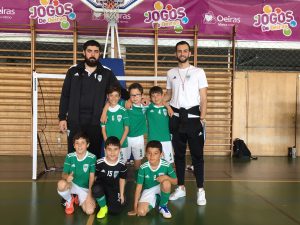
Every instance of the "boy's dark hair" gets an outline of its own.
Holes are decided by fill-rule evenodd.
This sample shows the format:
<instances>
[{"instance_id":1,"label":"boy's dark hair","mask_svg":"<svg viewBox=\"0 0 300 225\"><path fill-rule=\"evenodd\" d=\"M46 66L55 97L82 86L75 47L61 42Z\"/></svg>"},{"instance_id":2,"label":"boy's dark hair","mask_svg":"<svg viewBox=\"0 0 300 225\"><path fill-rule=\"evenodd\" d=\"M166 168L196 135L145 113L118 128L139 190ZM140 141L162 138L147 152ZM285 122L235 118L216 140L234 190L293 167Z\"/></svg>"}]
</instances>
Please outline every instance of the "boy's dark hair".
<instances>
[{"instance_id":1,"label":"boy's dark hair","mask_svg":"<svg viewBox=\"0 0 300 225\"><path fill-rule=\"evenodd\" d=\"M79 132L74 135L72 141L74 145L75 141L81 138L86 140L87 143L89 143L89 139L86 133L81 131Z\"/></svg>"},{"instance_id":2,"label":"boy's dark hair","mask_svg":"<svg viewBox=\"0 0 300 225\"><path fill-rule=\"evenodd\" d=\"M128 90L130 94L130 91L133 89L138 89L141 93L142 95L143 93L143 86L142 88L141 84L137 83L133 83L129 86Z\"/></svg>"},{"instance_id":3,"label":"boy's dark hair","mask_svg":"<svg viewBox=\"0 0 300 225\"><path fill-rule=\"evenodd\" d=\"M101 52L101 47L100 43L94 40L90 40L86 42L83 44L83 50L85 51L86 50L88 46L94 46L98 47Z\"/></svg>"},{"instance_id":4,"label":"boy's dark hair","mask_svg":"<svg viewBox=\"0 0 300 225\"><path fill-rule=\"evenodd\" d=\"M177 47L180 45L187 45L190 52L191 50L191 48L188 42L184 41L181 41L177 43L175 47L175 53L177 51Z\"/></svg>"},{"instance_id":5,"label":"boy's dark hair","mask_svg":"<svg viewBox=\"0 0 300 225\"><path fill-rule=\"evenodd\" d=\"M107 92L107 94L110 94L114 92L118 92L118 93L121 97L121 88L118 86L110 86Z\"/></svg>"},{"instance_id":6,"label":"boy's dark hair","mask_svg":"<svg viewBox=\"0 0 300 225\"><path fill-rule=\"evenodd\" d=\"M163 89L161 87L157 86L152 86L154 87L151 87L149 91L149 95L151 96L151 95L156 93L163 94Z\"/></svg>"},{"instance_id":7,"label":"boy's dark hair","mask_svg":"<svg viewBox=\"0 0 300 225\"><path fill-rule=\"evenodd\" d=\"M146 151L150 148L158 148L161 154L162 152L162 146L161 142L154 140L150 141L149 141L146 146Z\"/></svg>"},{"instance_id":8,"label":"boy's dark hair","mask_svg":"<svg viewBox=\"0 0 300 225\"><path fill-rule=\"evenodd\" d=\"M120 148L121 148L120 140L116 137L115 136L111 136L107 138L105 142L105 148L110 145L116 146Z\"/></svg>"}]
</instances>

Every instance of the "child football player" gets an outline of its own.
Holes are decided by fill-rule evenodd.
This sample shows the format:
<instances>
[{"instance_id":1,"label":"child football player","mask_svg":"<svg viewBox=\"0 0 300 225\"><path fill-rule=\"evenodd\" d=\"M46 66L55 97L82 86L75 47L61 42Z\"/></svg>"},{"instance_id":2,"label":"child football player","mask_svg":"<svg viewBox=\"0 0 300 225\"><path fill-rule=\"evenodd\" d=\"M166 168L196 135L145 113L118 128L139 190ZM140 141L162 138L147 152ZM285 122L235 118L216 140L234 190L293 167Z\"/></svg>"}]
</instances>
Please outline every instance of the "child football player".
<instances>
[{"instance_id":1,"label":"child football player","mask_svg":"<svg viewBox=\"0 0 300 225\"><path fill-rule=\"evenodd\" d=\"M116 214L120 213L124 207L125 199L125 184L127 173L127 168L124 162L119 160L120 148L120 142L118 138L114 136L111 136L106 139L105 144L105 157L97 160L96 167L96 179L94 184L92 188L93 195L100 207L100 209L97 214L97 218L101 219L105 217L107 213Z\"/></svg>"},{"instance_id":2,"label":"child football player","mask_svg":"<svg viewBox=\"0 0 300 225\"><path fill-rule=\"evenodd\" d=\"M105 123L101 123L102 128L102 132L104 141L106 141L107 138L111 136L115 136L116 137L120 140L121 146L120 156L120 160L126 163L127 161L127 150L128 144L127 139L127 135L129 131L129 120L127 112L127 110L123 107L118 104L119 101L121 96L121 89L118 87L114 86L109 88L107 96L108 100L108 104L109 106L106 113L107 117L106 121Z\"/></svg>"},{"instance_id":3,"label":"child football player","mask_svg":"<svg viewBox=\"0 0 300 225\"><path fill-rule=\"evenodd\" d=\"M74 211L74 203L79 203L85 213L89 215L93 213L96 205L92 195L91 189L94 182L95 170L96 156L89 152L87 150L89 143L87 136L83 133L77 133L73 138L73 143L75 150L75 152L67 154L64 164L62 179L58 181L57 190L59 195L66 200L65 207L65 214L72 214ZM76 193L77 197L71 196Z\"/></svg>"},{"instance_id":4,"label":"child football player","mask_svg":"<svg viewBox=\"0 0 300 225\"><path fill-rule=\"evenodd\" d=\"M134 202L133 211L128 212L128 215L133 216L133 215L144 216L156 205L158 195L160 196L159 205L159 211L163 216L165 218L171 218L172 216L167 206L171 190L171 185L177 185L177 178L172 166L168 162L161 158L162 154L162 146L160 142L154 140L149 142L146 147L146 156L148 161L142 164L138 172L137 182L135 194L134 198Z\"/></svg>"},{"instance_id":5,"label":"child football player","mask_svg":"<svg viewBox=\"0 0 300 225\"><path fill-rule=\"evenodd\" d=\"M171 137L169 129L169 118L168 111L167 107L171 110L170 106L165 106L163 100L164 95L162 88L158 86L154 86L149 90L149 94L152 102L149 106L146 113L148 125L148 141L155 140L160 141L162 145L163 153L163 157L167 162L172 163L174 162L173 150L171 141Z\"/></svg>"},{"instance_id":6,"label":"child football player","mask_svg":"<svg viewBox=\"0 0 300 225\"><path fill-rule=\"evenodd\" d=\"M128 142L127 155L127 159L129 159L132 153L134 160L134 166L136 171L138 170L141 164L141 160L143 159L145 154L144 147L144 135L147 131L146 120L146 116L145 114L148 107L143 105L142 102L143 87L138 83L132 83L128 88L130 96L130 100L132 103L132 107L129 109L127 111L129 118L129 124Z\"/></svg>"}]
</instances>

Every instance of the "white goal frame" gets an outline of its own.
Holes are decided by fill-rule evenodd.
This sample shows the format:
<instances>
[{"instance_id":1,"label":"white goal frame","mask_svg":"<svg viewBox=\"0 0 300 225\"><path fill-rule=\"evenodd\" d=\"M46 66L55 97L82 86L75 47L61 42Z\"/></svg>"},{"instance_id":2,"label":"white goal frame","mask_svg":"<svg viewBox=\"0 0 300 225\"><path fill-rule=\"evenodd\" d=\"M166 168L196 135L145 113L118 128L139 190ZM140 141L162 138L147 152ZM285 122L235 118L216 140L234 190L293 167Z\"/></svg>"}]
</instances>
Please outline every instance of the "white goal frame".
<instances>
[{"instance_id":1,"label":"white goal frame","mask_svg":"<svg viewBox=\"0 0 300 225\"><path fill-rule=\"evenodd\" d=\"M65 78L65 74L50 74L38 73L34 71L33 70L32 77L33 77L32 82L32 96L33 100L32 102L33 106L32 123L32 179L35 180L37 179L37 165L38 147L37 149L38 141L37 137L38 133L38 79L63 79ZM150 76L117 76L118 81L166 81L166 77Z\"/></svg>"}]
</instances>

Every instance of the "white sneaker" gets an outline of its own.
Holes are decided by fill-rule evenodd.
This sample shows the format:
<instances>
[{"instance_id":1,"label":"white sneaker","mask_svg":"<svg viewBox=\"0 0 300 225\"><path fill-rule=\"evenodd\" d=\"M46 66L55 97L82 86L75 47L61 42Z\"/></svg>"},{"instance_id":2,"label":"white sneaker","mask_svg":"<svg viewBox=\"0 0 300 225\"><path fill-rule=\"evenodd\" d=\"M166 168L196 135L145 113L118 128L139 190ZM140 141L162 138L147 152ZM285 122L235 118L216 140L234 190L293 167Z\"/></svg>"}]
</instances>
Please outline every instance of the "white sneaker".
<instances>
[{"instance_id":1,"label":"white sneaker","mask_svg":"<svg viewBox=\"0 0 300 225\"><path fill-rule=\"evenodd\" d=\"M172 216L168 208L166 207L168 206L161 206L159 207L159 211L163 216L164 218L168 218L167 219L172 217Z\"/></svg>"},{"instance_id":2,"label":"white sneaker","mask_svg":"<svg viewBox=\"0 0 300 225\"><path fill-rule=\"evenodd\" d=\"M176 200L178 199L186 196L186 193L185 188L183 189L179 187L177 187L174 192L170 195L169 200L174 201L172 200Z\"/></svg>"},{"instance_id":3,"label":"white sneaker","mask_svg":"<svg viewBox=\"0 0 300 225\"><path fill-rule=\"evenodd\" d=\"M197 205L201 206L206 205L206 201L207 202L205 197L205 193L204 189L202 189L198 191L197 194Z\"/></svg>"}]
</instances>

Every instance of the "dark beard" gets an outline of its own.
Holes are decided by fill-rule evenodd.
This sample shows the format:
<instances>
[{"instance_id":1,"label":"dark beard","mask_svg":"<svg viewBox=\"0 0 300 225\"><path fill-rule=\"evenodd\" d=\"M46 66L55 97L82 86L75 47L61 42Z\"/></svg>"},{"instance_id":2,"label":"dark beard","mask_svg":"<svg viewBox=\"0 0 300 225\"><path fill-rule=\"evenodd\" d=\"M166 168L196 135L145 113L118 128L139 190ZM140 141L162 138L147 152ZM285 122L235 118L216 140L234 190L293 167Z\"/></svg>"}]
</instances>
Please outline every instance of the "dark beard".
<instances>
[{"instance_id":1,"label":"dark beard","mask_svg":"<svg viewBox=\"0 0 300 225\"><path fill-rule=\"evenodd\" d=\"M189 57L185 58L187 59L181 60L178 56L177 58L178 62L181 63L186 63L189 59Z\"/></svg>"},{"instance_id":2,"label":"dark beard","mask_svg":"<svg viewBox=\"0 0 300 225\"><path fill-rule=\"evenodd\" d=\"M88 58L85 57L85 62L88 66L92 67L96 67L98 64L98 60L95 58L94 57Z\"/></svg>"}]
</instances>

